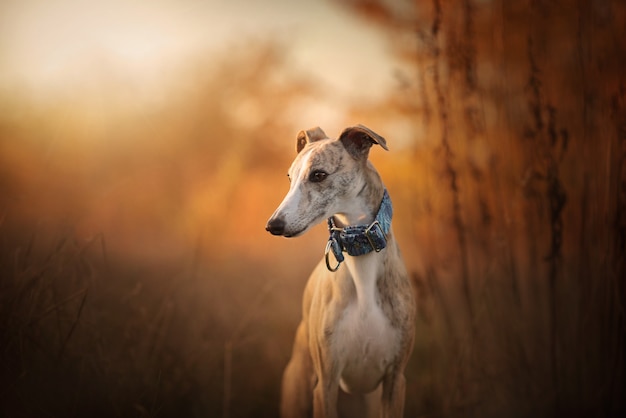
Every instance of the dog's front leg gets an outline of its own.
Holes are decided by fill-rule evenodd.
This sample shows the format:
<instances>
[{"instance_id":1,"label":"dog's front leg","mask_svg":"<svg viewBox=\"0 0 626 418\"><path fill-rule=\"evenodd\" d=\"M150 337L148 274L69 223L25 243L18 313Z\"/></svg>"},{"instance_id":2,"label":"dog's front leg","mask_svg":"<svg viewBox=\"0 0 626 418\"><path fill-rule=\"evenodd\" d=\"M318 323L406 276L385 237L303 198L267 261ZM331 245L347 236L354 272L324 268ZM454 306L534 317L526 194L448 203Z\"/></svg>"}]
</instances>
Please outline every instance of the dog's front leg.
<instances>
[{"instance_id":1,"label":"dog's front leg","mask_svg":"<svg viewBox=\"0 0 626 418\"><path fill-rule=\"evenodd\" d=\"M317 384L314 390L314 418L337 418L338 382L336 379L328 379L318 378Z\"/></svg>"},{"instance_id":2,"label":"dog's front leg","mask_svg":"<svg viewBox=\"0 0 626 418\"><path fill-rule=\"evenodd\" d=\"M338 418L338 411L337 407L339 386L339 378L336 365L332 357L329 352L330 342L326 334L322 338L311 345L311 355L317 378L316 385L313 392L313 418Z\"/></svg>"},{"instance_id":3,"label":"dog's front leg","mask_svg":"<svg viewBox=\"0 0 626 418\"><path fill-rule=\"evenodd\" d=\"M292 355L283 375L281 401L281 418L310 418L313 404L312 398L312 394L314 382L314 373L307 340L307 329L305 323L301 322L297 330Z\"/></svg>"},{"instance_id":4,"label":"dog's front leg","mask_svg":"<svg viewBox=\"0 0 626 418\"><path fill-rule=\"evenodd\" d=\"M405 378L401 370L388 374L383 380L382 407L382 418L401 418L403 415L405 400L405 393L406 387Z\"/></svg>"}]
</instances>

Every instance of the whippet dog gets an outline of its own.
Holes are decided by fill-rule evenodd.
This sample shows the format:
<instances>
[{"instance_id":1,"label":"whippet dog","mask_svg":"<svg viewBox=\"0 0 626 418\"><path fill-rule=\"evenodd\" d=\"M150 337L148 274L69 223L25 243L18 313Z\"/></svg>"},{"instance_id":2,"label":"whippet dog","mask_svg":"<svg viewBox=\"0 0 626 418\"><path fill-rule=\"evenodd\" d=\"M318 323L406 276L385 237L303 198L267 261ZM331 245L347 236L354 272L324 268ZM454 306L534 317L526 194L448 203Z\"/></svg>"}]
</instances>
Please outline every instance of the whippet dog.
<instances>
[{"instance_id":1,"label":"whippet dog","mask_svg":"<svg viewBox=\"0 0 626 418\"><path fill-rule=\"evenodd\" d=\"M388 149L384 138L362 125L345 129L337 139L329 139L320 127L300 132L297 137L297 155L288 172L291 184L287 195L268 221L266 229L275 236L296 237L328 218L330 237L326 245L325 256L310 276L304 292L302 320L297 329L292 355L283 375L280 411L283 418L357 416L403 417L405 396L404 370L413 348L415 303L411 284L391 229L392 206L391 201L378 173L368 160L369 150L374 143Z\"/></svg>"}]
</instances>

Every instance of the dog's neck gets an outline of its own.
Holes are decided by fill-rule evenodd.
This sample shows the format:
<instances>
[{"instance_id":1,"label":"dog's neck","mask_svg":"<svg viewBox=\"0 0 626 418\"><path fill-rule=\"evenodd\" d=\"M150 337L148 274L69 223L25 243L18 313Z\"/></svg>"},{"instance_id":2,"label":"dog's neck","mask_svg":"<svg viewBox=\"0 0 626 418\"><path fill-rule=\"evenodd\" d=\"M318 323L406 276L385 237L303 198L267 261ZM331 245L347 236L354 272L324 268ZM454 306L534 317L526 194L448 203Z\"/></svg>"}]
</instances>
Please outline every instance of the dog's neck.
<instances>
[{"instance_id":1,"label":"dog's neck","mask_svg":"<svg viewBox=\"0 0 626 418\"><path fill-rule=\"evenodd\" d=\"M369 163L363 174L364 181L362 185L358 185L359 191L356 196L352 199L352 206L346 208L341 212L334 215L338 227L346 227L351 225L370 224L376 218L383 196L385 188L376 170Z\"/></svg>"},{"instance_id":2,"label":"dog's neck","mask_svg":"<svg viewBox=\"0 0 626 418\"><path fill-rule=\"evenodd\" d=\"M344 227L362 224L369 224L374 221L378 211L383 194L383 189L378 190L374 193L370 191L370 186L365 185L351 202L352 203L351 207L344 208L342 212L335 214L334 217L337 222L337 226Z\"/></svg>"},{"instance_id":3,"label":"dog's neck","mask_svg":"<svg viewBox=\"0 0 626 418\"><path fill-rule=\"evenodd\" d=\"M376 213L371 222L345 226L338 226L335 215L328 219L328 224L330 235L325 252L325 257L327 268L332 272L336 271L344 260L344 251L351 256L361 256L373 251L378 252L385 248L387 244L387 235L390 231L393 211L391 201L386 190L383 187L383 194L382 198L377 206ZM329 254L332 252L338 264L332 268L329 259ZM358 212L356 219L368 219L366 208L364 212ZM367 208L364 204L360 206ZM361 191L365 191L365 186ZM347 219L350 217L343 216Z\"/></svg>"},{"instance_id":4,"label":"dog's neck","mask_svg":"<svg viewBox=\"0 0 626 418\"><path fill-rule=\"evenodd\" d=\"M377 303L377 299L376 294L378 277L383 273L384 263L380 261L385 255L384 249L383 252L373 252L360 256L346 256L344 268L349 270L355 287L357 298L357 303L359 311L364 315L373 306Z\"/></svg>"},{"instance_id":5,"label":"dog's neck","mask_svg":"<svg viewBox=\"0 0 626 418\"><path fill-rule=\"evenodd\" d=\"M376 304L377 281L379 276L383 273L384 265L383 259L387 255L387 248L380 251L372 251L366 254L353 256L345 252L345 266L343 267L348 269L353 280L356 291L358 308L362 315L366 315L369 309ZM343 216L339 215L335 217L342 223L344 227L353 225L364 224L372 224L378 216L382 203L383 197L386 193L383 185L381 183L380 187L362 189L360 194L366 201L360 203L361 212L351 216ZM391 229L386 235L387 245L392 238Z\"/></svg>"}]
</instances>

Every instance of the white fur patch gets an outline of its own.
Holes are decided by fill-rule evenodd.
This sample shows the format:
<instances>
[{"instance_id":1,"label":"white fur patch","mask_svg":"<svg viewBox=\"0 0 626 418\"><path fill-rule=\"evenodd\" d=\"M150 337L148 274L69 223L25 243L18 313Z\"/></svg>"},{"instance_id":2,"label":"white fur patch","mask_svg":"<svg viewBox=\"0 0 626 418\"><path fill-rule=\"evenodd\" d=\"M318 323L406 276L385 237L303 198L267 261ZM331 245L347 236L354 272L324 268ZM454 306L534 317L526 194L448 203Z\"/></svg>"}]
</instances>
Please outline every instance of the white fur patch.
<instances>
[{"instance_id":1,"label":"white fur patch","mask_svg":"<svg viewBox=\"0 0 626 418\"><path fill-rule=\"evenodd\" d=\"M342 359L343 368L340 383L343 390L349 393L366 393L375 390L386 372L388 367L394 360L400 348L400 335L398 330L394 329L378 304L376 298L377 293L376 282L381 266L380 261L381 253L372 253L358 257L358 261L353 257L347 257L346 261L350 266L358 296L346 309L344 314L337 324L334 332L338 337L335 343L334 350Z\"/></svg>"}]
</instances>

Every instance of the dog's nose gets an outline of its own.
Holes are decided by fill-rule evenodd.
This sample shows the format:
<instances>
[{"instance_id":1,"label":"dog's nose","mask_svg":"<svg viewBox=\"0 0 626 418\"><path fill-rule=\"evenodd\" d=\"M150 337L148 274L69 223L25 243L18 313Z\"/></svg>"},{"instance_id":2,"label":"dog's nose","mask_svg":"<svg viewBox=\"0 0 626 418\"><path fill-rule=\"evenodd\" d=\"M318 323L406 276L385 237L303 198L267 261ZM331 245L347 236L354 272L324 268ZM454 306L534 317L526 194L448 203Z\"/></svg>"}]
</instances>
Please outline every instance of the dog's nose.
<instances>
[{"instance_id":1,"label":"dog's nose","mask_svg":"<svg viewBox=\"0 0 626 418\"><path fill-rule=\"evenodd\" d=\"M285 228L286 224L284 220L280 218L274 218L269 220L266 226L266 230L269 232L274 235L283 235Z\"/></svg>"}]
</instances>

